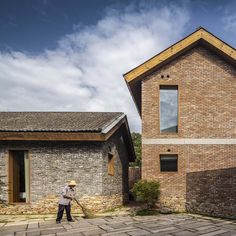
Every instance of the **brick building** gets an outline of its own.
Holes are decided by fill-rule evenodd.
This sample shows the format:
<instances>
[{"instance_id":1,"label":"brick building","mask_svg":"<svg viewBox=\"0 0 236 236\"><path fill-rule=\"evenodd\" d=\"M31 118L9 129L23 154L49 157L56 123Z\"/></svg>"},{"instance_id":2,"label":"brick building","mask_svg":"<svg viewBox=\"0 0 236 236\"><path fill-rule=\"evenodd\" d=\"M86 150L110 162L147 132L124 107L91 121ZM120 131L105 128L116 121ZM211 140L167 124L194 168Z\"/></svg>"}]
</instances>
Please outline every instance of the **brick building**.
<instances>
[{"instance_id":1,"label":"brick building","mask_svg":"<svg viewBox=\"0 0 236 236\"><path fill-rule=\"evenodd\" d=\"M158 180L161 184L161 203L178 211L187 211L226 217L236 218L236 50L203 28L199 28L193 33L132 70L124 75L125 79L138 110L142 118L142 178Z\"/></svg>"},{"instance_id":2,"label":"brick building","mask_svg":"<svg viewBox=\"0 0 236 236\"><path fill-rule=\"evenodd\" d=\"M120 205L127 200L128 190L128 170L129 162L135 161L135 156L130 133L126 117L123 113L81 112L0 112L0 175L3 186L1 186L0 199L5 203L0 205L0 214L9 213L51 213L57 210L58 195L67 182L72 179L77 182L77 196L80 201L89 208L99 211ZM73 209L78 212L74 205Z\"/></svg>"}]
</instances>

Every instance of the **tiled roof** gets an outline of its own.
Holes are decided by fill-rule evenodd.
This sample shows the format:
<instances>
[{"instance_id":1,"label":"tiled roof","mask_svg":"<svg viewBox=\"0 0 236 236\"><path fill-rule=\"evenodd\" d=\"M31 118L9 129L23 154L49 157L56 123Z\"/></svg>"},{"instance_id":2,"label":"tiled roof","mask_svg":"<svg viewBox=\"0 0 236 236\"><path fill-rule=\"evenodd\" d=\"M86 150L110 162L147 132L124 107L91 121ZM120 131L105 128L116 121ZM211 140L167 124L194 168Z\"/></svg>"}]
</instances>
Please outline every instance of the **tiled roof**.
<instances>
[{"instance_id":1,"label":"tiled roof","mask_svg":"<svg viewBox=\"0 0 236 236\"><path fill-rule=\"evenodd\" d=\"M108 126L112 124L115 120L120 118L124 114L119 112L0 112L0 131L44 131L79 132L99 132Z\"/></svg>"}]
</instances>

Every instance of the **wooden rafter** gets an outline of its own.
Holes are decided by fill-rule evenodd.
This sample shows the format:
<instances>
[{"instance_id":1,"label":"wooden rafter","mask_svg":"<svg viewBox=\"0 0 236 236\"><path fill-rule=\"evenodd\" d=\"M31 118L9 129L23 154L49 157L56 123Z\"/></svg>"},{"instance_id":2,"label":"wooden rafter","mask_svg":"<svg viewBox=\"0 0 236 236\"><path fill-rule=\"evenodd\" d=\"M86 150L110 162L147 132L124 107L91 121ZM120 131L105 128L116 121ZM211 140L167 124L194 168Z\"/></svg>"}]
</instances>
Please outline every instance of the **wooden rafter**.
<instances>
[{"instance_id":1,"label":"wooden rafter","mask_svg":"<svg viewBox=\"0 0 236 236\"><path fill-rule=\"evenodd\" d=\"M225 43L221 40L207 31L203 28L199 28L199 29L190 35L165 50L159 54L150 59L144 63L125 74L124 77L127 83L129 83L142 75L148 71L156 67L165 61L189 47L200 40L202 40L206 42L214 47L224 54L231 58L235 61L236 59L236 50L232 47Z\"/></svg>"}]
</instances>

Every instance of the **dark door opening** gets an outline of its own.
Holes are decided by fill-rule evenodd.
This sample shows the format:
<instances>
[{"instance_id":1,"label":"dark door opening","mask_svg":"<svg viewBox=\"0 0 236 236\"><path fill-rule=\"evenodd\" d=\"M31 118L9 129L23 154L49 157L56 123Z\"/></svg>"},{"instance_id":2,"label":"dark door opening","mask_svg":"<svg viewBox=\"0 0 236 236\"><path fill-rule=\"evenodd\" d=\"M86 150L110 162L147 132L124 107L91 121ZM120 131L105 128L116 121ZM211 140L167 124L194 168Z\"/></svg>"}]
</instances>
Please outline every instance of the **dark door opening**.
<instances>
[{"instance_id":1,"label":"dark door opening","mask_svg":"<svg viewBox=\"0 0 236 236\"><path fill-rule=\"evenodd\" d=\"M14 150L9 152L9 201L13 203L29 202L29 163L28 152L23 150Z\"/></svg>"}]
</instances>

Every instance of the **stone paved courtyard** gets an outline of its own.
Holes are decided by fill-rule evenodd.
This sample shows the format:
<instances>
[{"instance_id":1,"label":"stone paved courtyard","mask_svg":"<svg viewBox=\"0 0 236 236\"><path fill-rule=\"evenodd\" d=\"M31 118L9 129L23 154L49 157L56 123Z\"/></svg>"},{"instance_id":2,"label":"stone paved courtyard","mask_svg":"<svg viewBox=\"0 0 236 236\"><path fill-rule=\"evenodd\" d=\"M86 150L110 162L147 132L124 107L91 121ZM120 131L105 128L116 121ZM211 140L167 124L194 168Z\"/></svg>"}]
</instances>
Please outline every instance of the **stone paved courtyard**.
<instances>
[{"instance_id":1,"label":"stone paved courtyard","mask_svg":"<svg viewBox=\"0 0 236 236\"><path fill-rule=\"evenodd\" d=\"M157 236L166 235L188 236L197 235L211 236L216 235L236 235L236 221L232 221L184 214L172 214L170 215L144 216L137 216L133 217L129 216L107 217L104 217L92 219L84 219L79 217L75 217L75 222L68 223L67 221L64 221L60 224L55 224L55 221L51 219L47 220L33 220L4 223L0 223L0 236L36 236L40 235L57 236L72 236L76 235L81 236L99 235L108 236L124 236L159 235Z\"/></svg>"}]
</instances>

